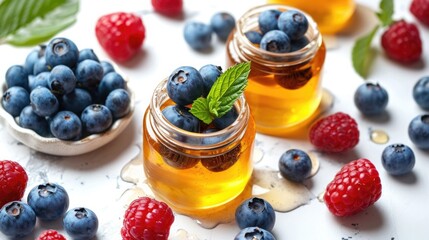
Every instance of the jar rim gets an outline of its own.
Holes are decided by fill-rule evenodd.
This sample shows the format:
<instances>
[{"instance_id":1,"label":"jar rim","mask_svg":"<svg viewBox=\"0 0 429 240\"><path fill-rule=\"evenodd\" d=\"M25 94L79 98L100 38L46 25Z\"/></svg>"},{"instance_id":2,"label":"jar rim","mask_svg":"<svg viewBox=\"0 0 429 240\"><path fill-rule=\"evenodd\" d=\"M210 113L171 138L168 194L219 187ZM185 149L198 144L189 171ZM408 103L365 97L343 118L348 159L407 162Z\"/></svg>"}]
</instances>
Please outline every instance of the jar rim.
<instances>
[{"instance_id":1,"label":"jar rim","mask_svg":"<svg viewBox=\"0 0 429 240\"><path fill-rule=\"evenodd\" d=\"M269 65L273 63L284 62L290 65L298 64L307 60L314 56L322 43L322 36L318 28L317 24L311 16L303 10L283 4L264 4L249 9L240 17L236 23L236 35L239 40L244 46L241 50L246 57L251 57L251 61L255 61L264 65ZM264 10L276 9L281 11L294 10L302 12L306 17L309 23L309 27L306 33L309 43L301 49L292 52L280 53L267 51L256 46L248 40L245 34L247 31L255 29L259 14ZM253 55L260 56L264 56L264 58L257 57L259 58L252 57Z\"/></svg>"},{"instance_id":2,"label":"jar rim","mask_svg":"<svg viewBox=\"0 0 429 240\"><path fill-rule=\"evenodd\" d=\"M190 132L177 127L169 122L162 113L162 107L169 99L166 88L168 78L166 78L157 85L153 93L150 103L150 114L153 120L153 124L155 124L154 129L159 138L165 145L180 146L184 148L199 150L215 149L222 147L240 139L244 133L247 126L246 122L248 121L250 111L243 94L239 97L234 105L236 107L238 115L236 119L232 124L221 130L207 133ZM205 142L202 140L207 138L214 139L223 139L216 142L210 143Z\"/></svg>"}]
</instances>

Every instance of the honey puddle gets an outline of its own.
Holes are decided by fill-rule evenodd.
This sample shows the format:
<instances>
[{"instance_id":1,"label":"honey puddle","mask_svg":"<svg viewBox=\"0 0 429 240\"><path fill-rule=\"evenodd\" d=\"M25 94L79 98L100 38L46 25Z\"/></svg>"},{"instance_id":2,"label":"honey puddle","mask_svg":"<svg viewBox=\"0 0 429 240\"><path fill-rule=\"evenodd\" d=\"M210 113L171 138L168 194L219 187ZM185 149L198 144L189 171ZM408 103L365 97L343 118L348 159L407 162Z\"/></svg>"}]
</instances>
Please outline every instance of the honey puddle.
<instances>
[{"instance_id":1,"label":"honey puddle","mask_svg":"<svg viewBox=\"0 0 429 240\"><path fill-rule=\"evenodd\" d=\"M370 140L375 143L380 144L384 144L388 142L389 141L389 137L388 135L385 131L381 130L374 130L370 128L369 130Z\"/></svg>"},{"instance_id":2,"label":"honey puddle","mask_svg":"<svg viewBox=\"0 0 429 240\"><path fill-rule=\"evenodd\" d=\"M252 176L252 180L240 196L232 201L224 205L205 211L200 214L191 216L201 227L209 229L213 228L222 223L228 223L234 221L235 213L232 209L235 209L250 195L266 199L273 207L277 212L287 212L306 204L316 197L302 184L292 182L282 178L278 170L263 168L255 168ZM133 183L135 186L127 190L121 195L121 200L126 206L133 200L139 197L144 196L155 197L147 184L143 168L142 154L140 150L140 153L124 166L121 172L121 179L126 182ZM315 154L309 153L313 166L311 175L316 174L319 168L319 162ZM182 238L181 236L188 236L187 232L183 230L173 235L173 239L198 239L196 238ZM260 152L254 160L260 162L264 152Z\"/></svg>"}]
</instances>

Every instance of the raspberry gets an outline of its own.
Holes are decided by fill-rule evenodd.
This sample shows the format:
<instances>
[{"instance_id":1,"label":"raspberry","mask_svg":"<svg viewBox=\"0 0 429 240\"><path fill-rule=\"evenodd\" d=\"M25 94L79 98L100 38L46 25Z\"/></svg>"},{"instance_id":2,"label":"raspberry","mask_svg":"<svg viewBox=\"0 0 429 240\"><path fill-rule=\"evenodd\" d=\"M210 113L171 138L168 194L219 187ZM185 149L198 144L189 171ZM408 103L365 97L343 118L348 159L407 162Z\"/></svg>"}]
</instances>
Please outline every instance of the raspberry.
<instances>
[{"instance_id":1,"label":"raspberry","mask_svg":"<svg viewBox=\"0 0 429 240\"><path fill-rule=\"evenodd\" d=\"M170 228L174 220L174 216L172 210L167 204L148 197L140 197L132 202L126 211L125 214L121 233L123 240L152 239L150 240L167 240L169 235Z\"/></svg>"},{"instance_id":2,"label":"raspberry","mask_svg":"<svg viewBox=\"0 0 429 240\"><path fill-rule=\"evenodd\" d=\"M353 161L343 166L339 172L335 176L333 180L327 185L325 194L324 195L324 201L330 212L337 216L350 216L362 211L376 202L380 198L382 190L381 180L380 180L378 171L372 163L372 162L367 159L362 158Z\"/></svg>"},{"instance_id":3,"label":"raspberry","mask_svg":"<svg viewBox=\"0 0 429 240\"><path fill-rule=\"evenodd\" d=\"M429 26L429 0L413 0L410 5L410 11L419 21L428 26Z\"/></svg>"},{"instance_id":4,"label":"raspberry","mask_svg":"<svg viewBox=\"0 0 429 240\"><path fill-rule=\"evenodd\" d=\"M403 20L391 24L388 29L382 34L381 44L387 55L390 58L401 63L411 63L419 60L422 54L422 44L419 31L416 25L412 23L408 23Z\"/></svg>"},{"instance_id":5,"label":"raspberry","mask_svg":"<svg viewBox=\"0 0 429 240\"><path fill-rule=\"evenodd\" d=\"M176 15L182 13L183 5L183 1L181 0L152 0L151 2L153 7L155 10L156 11L162 14L168 15L173 16L171 15Z\"/></svg>"},{"instance_id":6,"label":"raspberry","mask_svg":"<svg viewBox=\"0 0 429 240\"><path fill-rule=\"evenodd\" d=\"M357 124L355 120L347 114L342 112L338 112L324 118L320 119L311 127L309 135L310 141L315 147L323 151L330 152L343 152L351 149L357 145L359 141L359 132Z\"/></svg>"},{"instance_id":7,"label":"raspberry","mask_svg":"<svg viewBox=\"0 0 429 240\"><path fill-rule=\"evenodd\" d=\"M36 240L66 240L66 238L55 230L50 229L42 232Z\"/></svg>"},{"instance_id":8,"label":"raspberry","mask_svg":"<svg viewBox=\"0 0 429 240\"><path fill-rule=\"evenodd\" d=\"M13 161L7 160L1 160L0 163L0 209L5 204L12 201L16 201L21 200L24 194L27 184L28 178L27 174L22 166L18 163Z\"/></svg>"},{"instance_id":9,"label":"raspberry","mask_svg":"<svg viewBox=\"0 0 429 240\"><path fill-rule=\"evenodd\" d=\"M96 24L95 30L97 39L100 44L107 53L115 60L120 62L124 62L130 59L139 52L145 38L145 28L142 19L138 16L131 13L121 12L110 13L99 18Z\"/></svg>"}]
</instances>

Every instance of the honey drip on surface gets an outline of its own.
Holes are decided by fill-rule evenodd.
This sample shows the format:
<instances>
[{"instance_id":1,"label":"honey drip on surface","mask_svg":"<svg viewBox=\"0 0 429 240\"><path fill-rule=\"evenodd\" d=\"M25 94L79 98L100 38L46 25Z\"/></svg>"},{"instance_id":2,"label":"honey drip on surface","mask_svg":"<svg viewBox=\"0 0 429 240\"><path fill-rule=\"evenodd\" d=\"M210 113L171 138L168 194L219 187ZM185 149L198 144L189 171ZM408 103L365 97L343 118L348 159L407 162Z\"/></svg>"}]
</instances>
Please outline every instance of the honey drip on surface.
<instances>
[{"instance_id":1,"label":"honey drip on surface","mask_svg":"<svg viewBox=\"0 0 429 240\"><path fill-rule=\"evenodd\" d=\"M169 237L169 240L198 240L200 239L196 236L187 232L187 231L183 229L179 229L173 234Z\"/></svg>"},{"instance_id":2,"label":"honey drip on surface","mask_svg":"<svg viewBox=\"0 0 429 240\"><path fill-rule=\"evenodd\" d=\"M380 144L384 144L388 142L389 141L389 137L387 133L385 131L381 130L377 130L369 129L370 136L370 140L375 143Z\"/></svg>"},{"instance_id":3,"label":"honey drip on surface","mask_svg":"<svg viewBox=\"0 0 429 240\"><path fill-rule=\"evenodd\" d=\"M255 168L253 172L251 180L243 192L235 199L224 205L206 210L188 217L194 219L202 228L211 229L222 223L228 223L235 220L235 210L243 201L247 199L249 195L266 199L273 207L277 212L285 212L290 211L311 201L315 196L308 190L304 184L292 182L282 178L278 170L269 169ZM122 194L121 199L126 206L135 199L142 196L147 196L156 198L147 184L143 168L142 151L122 168L120 177L123 181L135 184L135 186L127 190ZM319 166L319 162L316 156L312 153L308 153L312 161L312 167L311 176L317 173ZM199 240L196 238L186 238L190 234L185 231L179 230L173 239L181 240L182 239L192 239ZM257 162L263 157L263 152L262 156L258 156Z\"/></svg>"}]
</instances>

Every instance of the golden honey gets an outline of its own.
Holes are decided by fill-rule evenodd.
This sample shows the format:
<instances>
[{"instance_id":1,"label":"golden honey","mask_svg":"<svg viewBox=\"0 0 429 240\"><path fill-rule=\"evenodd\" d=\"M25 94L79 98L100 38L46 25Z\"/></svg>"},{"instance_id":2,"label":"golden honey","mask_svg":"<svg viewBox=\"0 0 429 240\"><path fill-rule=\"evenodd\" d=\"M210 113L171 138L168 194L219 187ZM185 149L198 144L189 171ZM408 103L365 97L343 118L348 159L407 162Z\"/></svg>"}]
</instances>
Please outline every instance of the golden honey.
<instances>
[{"instance_id":1,"label":"golden honey","mask_svg":"<svg viewBox=\"0 0 429 240\"><path fill-rule=\"evenodd\" d=\"M285 11L292 8L282 5L262 5L249 10L238 20L234 31L230 35L226 47L227 63L228 67L241 62L251 61L251 69L248 84L245 91L245 96L255 120L257 131L261 133L273 135L284 135L310 118L319 106L322 95L322 71L325 59L326 49L316 23L307 15L309 23L309 28L306 34L309 43L301 49L288 53L274 53L263 50L248 40L244 34L251 30L258 31L258 17L261 12L270 9L277 9L281 11Z\"/></svg>"},{"instance_id":2,"label":"golden honey","mask_svg":"<svg viewBox=\"0 0 429 240\"><path fill-rule=\"evenodd\" d=\"M327 1L315 0L311 1L311 0L306 1L300 0L267 0L268 3L282 4L297 8L309 14L317 23L321 32L324 34L334 34L339 32L345 28L350 21L354 13L356 6L355 0L331 0Z\"/></svg>"},{"instance_id":3,"label":"golden honey","mask_svg":"<svg viewBox=\"0 0 429 240\"><path fill-rule=\"evenodd\" d=\"M143 123L143 157L144 171L149 185L157 198L165 202L177 212L188 215L195 215L200 214L202 210L218 207L231 201L242 193L249 181L252 174L252 156L255 133L255 125L244 96L240 97L236 102L235 106L239 114L237 120L226 128L219 131L208 133L198 133L188 132L172 125L162 116L162 109L167 106L173 104L166 93L166 80L163 80L155 90L149 106L145 113Z\"/></svg>"}]
</instances>

